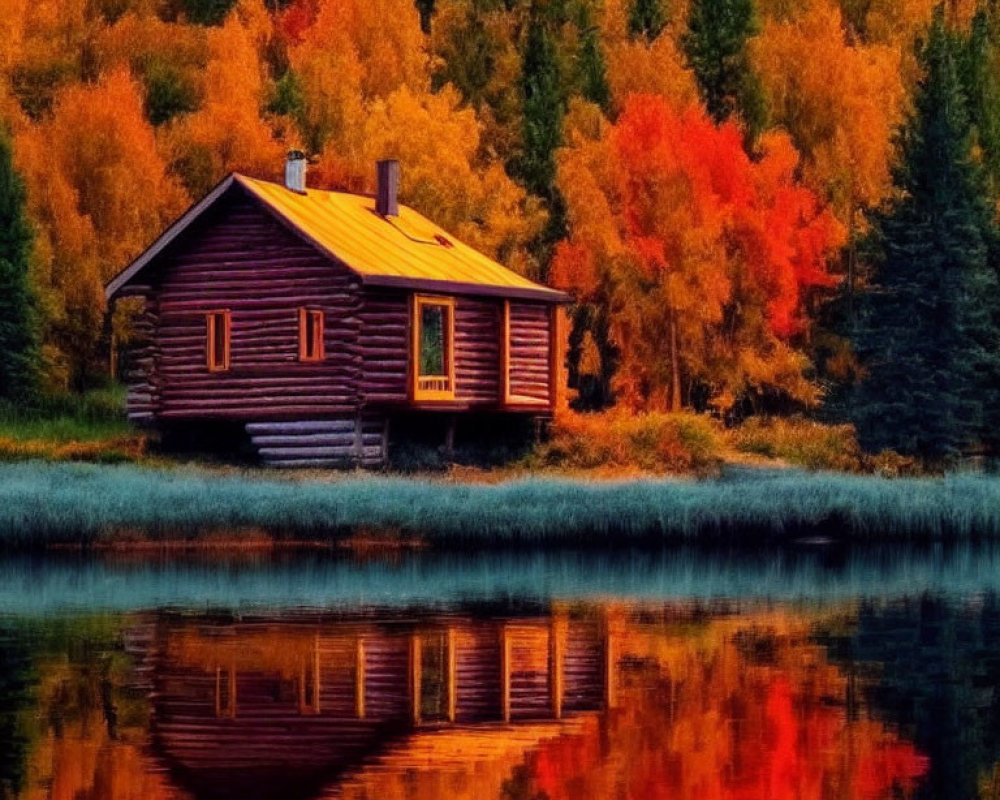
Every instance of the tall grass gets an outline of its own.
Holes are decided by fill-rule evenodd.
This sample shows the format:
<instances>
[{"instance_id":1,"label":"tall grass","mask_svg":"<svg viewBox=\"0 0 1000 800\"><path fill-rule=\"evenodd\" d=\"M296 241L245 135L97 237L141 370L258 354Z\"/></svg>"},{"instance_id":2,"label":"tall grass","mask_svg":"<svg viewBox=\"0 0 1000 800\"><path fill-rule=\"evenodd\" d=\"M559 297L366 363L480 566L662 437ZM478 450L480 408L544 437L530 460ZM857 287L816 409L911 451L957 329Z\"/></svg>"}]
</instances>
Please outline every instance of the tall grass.
<instances>
[{"instance_id":1,"label":"tall grass","mask_svg":"<svg viewBox=\"0 0 1000 800\"><path fill-rule=\"evenodd\" d=\"M968 475L919 479L895 479L822 473L782 472L765 476L746 475L705 481L642 480L601 483L535 478L490 485L473 485L368 476L347 478L333 483L279 481L239 475L224 477L180 469L169 471L121 465L29 463L0 465L0 541L10 547L29 547L55 542L93 542L131 531L149 539L188 538L207 531L261 529L277 535L337 540L360 528L381 529L422 536L430 543L467 547L529 543L543 545L651 543L695 540L753 542L818 533L853 540L878 540L1000 538L1000 479Z\"/></svg>"}]
</instances>

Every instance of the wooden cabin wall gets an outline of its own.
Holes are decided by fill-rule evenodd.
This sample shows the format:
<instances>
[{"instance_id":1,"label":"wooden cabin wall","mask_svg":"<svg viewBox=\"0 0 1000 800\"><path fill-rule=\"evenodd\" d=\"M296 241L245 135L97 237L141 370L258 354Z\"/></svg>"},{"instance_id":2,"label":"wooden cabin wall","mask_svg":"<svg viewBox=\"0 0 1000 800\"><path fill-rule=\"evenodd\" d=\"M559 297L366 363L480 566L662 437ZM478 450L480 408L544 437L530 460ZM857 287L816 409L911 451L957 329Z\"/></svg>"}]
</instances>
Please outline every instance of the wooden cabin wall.
<instances>
[{"instance_id":1,"label":"wooden cabin wall","mask_svg":"<svg viewBox=\"0 0 1000 800\"><path fill-rule=\"evenodd\" d=\"M496 404L500 398L500 341L502 301L458 297L456 301L455 322L455 358L456 400L479 404Z\"/></svg>"},{"instance_id":2,"label":"wooden cabin wall","mask_svg":"<svg viewBox=\"0 0 1000 800\"><path fill-rule=\"evenodd\" d=\"M362 357L361 394L365 403L379 403L398 404L405 403L408 398L409 318L409 298L406 293L374 290L364 292L364 300L360 315L362 326L360 338L360 350Z\"/></svg>"},{"instance_id":3,"label":"wooden cabin wall","mask_svg":"<svg viewBox=\"0 0 1000 800\"><path fill-rule=\"evenodd\" d=\"M211 218L179 240L159 265L162 281L158 294L158 313L156 381L160 387L158 413L164 419L202 418L209 417L254 420L304 416L313 419L356 411L361 358L358 347L361 295L358 276L322 256L235 189ZM206 362L206 312L227 309L231 314L231 359L228 371L210 372ZM325 313L325 360L318 362L299 361L299 311L301 307L321 308Z\"/></svg>"},{"instance_id":4,"label":"wooden cabin wall","mask_svg":"<svg viewBox=\"0 0 1000 800\"><path fill-rule=\"evenodd\" d=\"M551 305L518 301L510 301L509 395L550 402L551 378L550 364L552 356L551 335Z\"/></svg>"},{"instance_id":5,"label":"wooden cabin wall","mask_svg":"<svg viewBox=\"0 0 1000 800\"><path fill-rule=\"evenodd\" d=\"M143 307L138 317L133 323L133 339L127 352L126 363L123 375L127 388L127 407L128 417L133 423L148 423L153 419L160 405L160 388L156 368L160 351L155 337L158 326L158 305L147 289L143 296Z\"/></svg>"},{"instance_id":6,"label":"wooden cabin wall","mask_svg":"<svg viewBox=\"0 0 1000 800\"><path fill-rule=\"evenodd\" d=\"M362 393L366 403L405 404L409 395L408 374L409 367L410 293L399 291L368 290L365 294L364 306L360 313L362 324L360 347L363 357ZM495 405L499 402L500 380L500 337L502 300L457 296L455 313L455 373L456 383L455 402L476 405Z\"/></svg>"}]
</instances>

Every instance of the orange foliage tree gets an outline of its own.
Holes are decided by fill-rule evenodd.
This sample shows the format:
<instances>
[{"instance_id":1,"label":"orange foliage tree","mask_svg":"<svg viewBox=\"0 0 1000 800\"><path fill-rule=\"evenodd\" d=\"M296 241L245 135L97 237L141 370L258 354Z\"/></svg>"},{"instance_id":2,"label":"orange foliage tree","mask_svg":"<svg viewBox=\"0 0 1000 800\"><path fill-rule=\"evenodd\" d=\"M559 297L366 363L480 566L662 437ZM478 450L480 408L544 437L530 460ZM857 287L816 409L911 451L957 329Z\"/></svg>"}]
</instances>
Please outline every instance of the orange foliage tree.
<instances>
[{"instance_id":1,"label":"orange foliage tree","mask_svg":"<svg viewBox=\"0 0 1000 800\"><path fill-rule=\"evenodd\" d=\"M805 182L832 204L840 219L852 229L858 224L858 212L876 207L888 194L891 184L890 168L893 156L893 134L902 120L905 102L899 48L886 45L849 43L839 9L831 3L819 0L800 16L784 21L769 21L751 45L753 62L769 98L771 118L789 132L802 156Z\"/></svg>"},{"instance_id":2,"label":"orange foliage tree","mask_svg":"<svg viewBox=\"0 0 1000 800\"><path fill-rule=\"evenodd\" d=\"M803 303L811 290L832 284L825 268L827 256L843 241L843 229L815 195L794 179L799 157L786 136L773 134L762 138L760 161L750 161L741 148L741 132L732 124L716 127L698 107L677 112L661 97L637 94L629 99L616 125L602 125L598 138L579 137L560 157L559 180L568 205L571 236L558 246L552 269L553 281L583 302L605 306L620 364L613 385L619 397L634 408L677 410L691 401L694 391L704 391L712 404L724 411L750 392L780 391L805 404L817 401L817 389L803 376L807 360L792 344L805 327Z\"/></svg>"},{"instance_id":3,"label":"orange foliage tree","mask_svg":"<svg viewBox=\"0 0 1000 800\"><path fill-rule=\"evenodd\" d=\"M144 117L140 89L126 71L117 71L95 86L73 86L58 95L51 115L38 125L24 124L17 133L15 144L19 165L29 184L29 209L37 226L33 276L41 298L46 326L44 333L49 381L57 385L79 382L92 359L104 312L103 284L137 255L188 202L184 191L166 172L166 167L158 155L153 130Z\"/></svg>"},{"instance_id":4,"label":"orange foliage tree","mask_svg":"<svg viewBox=\"0 0 1000 800\"><path fill-rule=\"evenodd\" d=\"M161 138L163 148L174 171L181 176L191 195L195 197L203 195L229 171L244 171L262 178L275 179L281 173L285 148L261 114L268 90L268 79L260 54L268 40L270 20L259 0L241 0L222 27L208 33L208 63L205 71L204 96L200 109L166 126Z\"/></svg>"}]
</instances>

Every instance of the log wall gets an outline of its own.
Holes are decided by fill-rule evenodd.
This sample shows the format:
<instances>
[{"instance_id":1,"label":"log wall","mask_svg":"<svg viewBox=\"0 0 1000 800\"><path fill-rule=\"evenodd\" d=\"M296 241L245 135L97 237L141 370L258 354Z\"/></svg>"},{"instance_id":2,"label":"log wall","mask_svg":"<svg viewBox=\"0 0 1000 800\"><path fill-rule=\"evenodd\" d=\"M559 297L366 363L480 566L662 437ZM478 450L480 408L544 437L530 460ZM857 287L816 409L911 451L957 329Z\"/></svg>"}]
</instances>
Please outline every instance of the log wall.
<instances>
[{"instance_id":1,"label":"log wall","mask_svg":"<svg viewBox=\"0 0 1000 800\"><path fill-rule=\"evenodd\" d=\"M551 342L551 307L545 304L511 301L510 306L509 385L509 394L512 399L526 398L548 404L550 400L552 347Z\"/></svg>"},{"instance_id":2,"label":"log wall","mask_svg":"<svg viewBox=\"0 0 1000 800\"><path fill-rule=\"evenodd\" d=\"M360 338L363 368L361 393L366 404L405 404L409 399L410 295L404 292L389 292L372 290L365 293L364 305L360 312L362 327ZM455 298L455 375L456 381L455 402L466 405L496 406L500 399L500 346L502 301L460 296Z\"/></svg>"},{"instance_id":3,"label":"log wall","mask_svg":"<svg viewBox=\"0 0 1000 800\"><path fill-rule=\"evenodd\" d=\"M496 404L500 398L500 340L502 301L487 300L459 297L456 302L455 321L455 346L456 400L477 404Z\"/></svg>"},{"instance_id":4,"label":"log wall","mask_svg":"<svg viewBox=\"0 0 1000 800\"><path fill-rule=\"evenodd\" d=\"M162 280L158 294L157 354L154 379L159 385L157 412L164 419L218 417L253 420L337 414L355 411L361 359L357 343L360 326L360 282L356 275L318 253L245 197L235 195L160 262ZM227 309L231 315L231 366L227 371L210 372L206 364L206 312ZM298 309L305 306L324 310L326 358L320 362L299 361Z\"/></svg>"}]
</instances>

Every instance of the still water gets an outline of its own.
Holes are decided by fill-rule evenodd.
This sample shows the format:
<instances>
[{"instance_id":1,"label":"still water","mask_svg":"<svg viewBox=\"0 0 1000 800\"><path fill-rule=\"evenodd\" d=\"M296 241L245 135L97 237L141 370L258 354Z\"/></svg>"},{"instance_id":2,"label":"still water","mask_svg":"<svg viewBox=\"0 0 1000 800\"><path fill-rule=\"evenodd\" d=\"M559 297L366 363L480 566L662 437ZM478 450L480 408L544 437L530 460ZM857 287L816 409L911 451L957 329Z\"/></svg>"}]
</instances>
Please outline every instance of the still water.
<instances>
[{"instance_id":1,"label":"still water","mask_svg":"<svg viewBox=\"0 0 1000 800\"><path fill-rule=\"evenodd\" d=\"M782 550L434 554L414 553L364 558L328 553L247 553L235 556L83 554L0 559L0 798L79 800L299 800L547 800L1000 798L1000 549L993 547L842 549L806 541Z\"/></svg>"}]
</instances>

